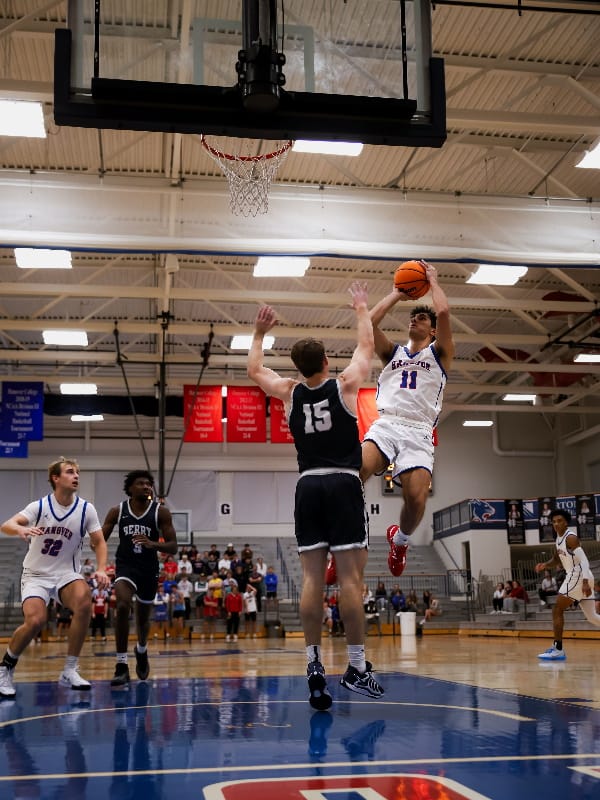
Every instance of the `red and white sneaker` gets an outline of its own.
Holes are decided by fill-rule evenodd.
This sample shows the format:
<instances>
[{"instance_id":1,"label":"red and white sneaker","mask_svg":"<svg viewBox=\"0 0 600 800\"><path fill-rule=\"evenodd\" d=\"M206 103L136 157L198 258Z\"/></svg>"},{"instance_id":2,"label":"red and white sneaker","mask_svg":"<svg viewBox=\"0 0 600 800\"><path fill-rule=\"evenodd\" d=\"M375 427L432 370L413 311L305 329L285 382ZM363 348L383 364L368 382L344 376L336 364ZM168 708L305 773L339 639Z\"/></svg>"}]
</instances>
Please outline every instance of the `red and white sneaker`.
<instances>
[{"instance_id":1,"label":"red and white sneaker","mask_svg":"<svg viewBox=\"0 0 600 800\"><path fill-rule=\"evenodd\" d=\"M336 569L335 558L332 556L327 565L325 576L325 582L328 586L337 584L337 573Z\"/></svg>"},{"instance_id":2,"label":"red and white sneaker","mask_svg":"<svg viewBox=\"0 0 600 800\"><path fill-rule=\"evenodd\" d=\"M386 537L390 546L390 551L388 555L388 566L390 571L393 576L398 577L403 573L406 563L408 544L400 545L393 544L393 537L399 529L399 525L392 525L387 528Z\"/></svg>"}]
</instances>

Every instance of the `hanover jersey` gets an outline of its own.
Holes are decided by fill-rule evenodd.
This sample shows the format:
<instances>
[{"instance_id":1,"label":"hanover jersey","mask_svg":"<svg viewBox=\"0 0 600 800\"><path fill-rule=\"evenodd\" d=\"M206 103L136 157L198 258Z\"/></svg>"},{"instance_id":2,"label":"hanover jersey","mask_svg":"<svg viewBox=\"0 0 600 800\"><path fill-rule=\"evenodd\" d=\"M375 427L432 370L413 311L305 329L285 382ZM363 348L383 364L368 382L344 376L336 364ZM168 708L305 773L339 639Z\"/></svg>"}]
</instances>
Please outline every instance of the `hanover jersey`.
<instances>
[{"instance_id":1,"label":"hanover jersey","mask_svg":"<svg viewBox=\"0 0 600 800\"><path fill-rule=\"evenodd\" d=\"M360 470L362 459L361 448L358 433L357 417L345 406L341 393L341 388L337 379L329 378L313 389L302 383L298 383L293 390L288 422L295 443L300 473L312 469L343 469Z\"/></svg>"},{"instance_id":2,"label":"hanover jersey","mask_svg":"<svg viewBox=\"0 0 600 800\"><path fill-rule=\"evenodd\" d=\"M94 506L76 495L71 507L60 506L52 493L44 497L30 503L20 513L27 518L30 526L44 528L44 535L30 537L28 551L23 562L23 569L31 575L54 577L60 571L80 572L80 557L85 534L102 529Z\"/></svg>"},{"instance_id":3,"label":"hanover jersey","mask_svg":"<svg viewBox=\"0 0 600 800\"><path fill-rule=\"evenodd\" d=\"M434 343L412 355L405 346L396 345L391 358L380 374L377 385L376 402L378 411L396 411L398 417L413 425L433 429L436 425L442 404L443 392L447 377L445 372L439 361Z\"/></svg>"},{"instance_id":4,"label":"hanover jersey","mask_svg":"<svg viewBox=\"0 0 600 800\"><path fill-rule=\"evenodd\" d=\"M555 543L557 553L563 568L568 575L579 571L581 579L586 578L593 582L593 576L589 569L585 575L578 559L567 547L566 540L569 535L577 535L575 529L568 528L562 536L556 538Z\"/></svg>"}]
</instances>

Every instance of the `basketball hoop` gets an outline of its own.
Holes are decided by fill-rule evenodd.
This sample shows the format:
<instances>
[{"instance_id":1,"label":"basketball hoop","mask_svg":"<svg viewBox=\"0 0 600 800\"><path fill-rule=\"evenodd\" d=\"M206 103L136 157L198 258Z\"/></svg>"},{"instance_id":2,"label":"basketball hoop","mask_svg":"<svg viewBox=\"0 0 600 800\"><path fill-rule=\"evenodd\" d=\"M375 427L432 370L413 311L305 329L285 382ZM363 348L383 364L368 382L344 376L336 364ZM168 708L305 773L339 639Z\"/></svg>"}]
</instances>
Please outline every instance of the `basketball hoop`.
<instances>
[{"instance_id":1,"label":"basketball hoop","mask_svg":"<svg viewBox=\"0 0 600 800\"><path fill-rule=\"evenodd\" d=\"M230 208L233 214L247 217L268 212L268 195L271 183L292 146L292 140L275 142L276 149L265 153L251 154L250 147L256 148L256 140L248 139L239 140L246 151L237 154L229 153L208 142L206 135L201 135L201 143L212 158L218 164L228 181L230 193Z\"/></svg>"}]
</instances>

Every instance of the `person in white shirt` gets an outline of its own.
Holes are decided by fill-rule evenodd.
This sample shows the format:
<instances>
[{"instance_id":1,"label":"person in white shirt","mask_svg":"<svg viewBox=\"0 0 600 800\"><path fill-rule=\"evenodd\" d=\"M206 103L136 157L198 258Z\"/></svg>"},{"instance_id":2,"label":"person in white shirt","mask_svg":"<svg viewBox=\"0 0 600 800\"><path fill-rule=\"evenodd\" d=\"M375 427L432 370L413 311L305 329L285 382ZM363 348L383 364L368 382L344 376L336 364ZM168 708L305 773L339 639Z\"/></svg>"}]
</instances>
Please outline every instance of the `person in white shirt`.
<instances>
[{"instance_id":1,"label":"person in white shirt","mask_svg":"<svg viewBox=\"0 0 600 800\"><path fill-rule=\"evenodd\" d=\"M245 621L245 634L246 638L257 638L256 629L257 609L256 590L252 585L248 583L246 589L243 594L243 598Z\"/></svg>"},{"instance_id":2,"label":"person in white shirt","mask_svg":"<svg viewBox=\"0 0 600 800\"><path fill-rule=\"evenodd\" d=\"M184 553L181 558L178 562L178 574L184 574L191 575L193 571L193 566L187 554Z\"/></svg>"}]
</instances>

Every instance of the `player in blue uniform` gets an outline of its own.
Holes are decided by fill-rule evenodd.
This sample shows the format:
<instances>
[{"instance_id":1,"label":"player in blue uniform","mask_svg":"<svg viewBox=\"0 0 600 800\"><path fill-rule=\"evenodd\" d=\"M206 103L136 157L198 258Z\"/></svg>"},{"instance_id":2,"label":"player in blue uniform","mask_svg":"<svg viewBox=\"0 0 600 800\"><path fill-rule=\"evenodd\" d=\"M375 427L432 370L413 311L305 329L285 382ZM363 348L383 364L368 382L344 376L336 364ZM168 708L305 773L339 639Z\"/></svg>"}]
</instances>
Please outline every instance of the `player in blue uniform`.
<instances>
[{"instance_id":1,"label":"player in blue uniform","mask_svg":"<svg viewBox=\"0 0 600 800\"><path fill-rule=\"evenodd\" d=\"M117 661L111 685L116 687L128 685L130 679L127 654L129 633L129 621L135 595L135 610L138 641L134 649L136 660L136 674L140 680L145 680L149 674L147 647L151 613L157 591L159 569L158 552L175 554L177 550L176 532L173 525L170 511L154 498L154 478L150 472L143 470L134 470L125 476L124 491L130 497L108 511L102 529L105 541L109 538L115 525L118 525L119 543L116 553L116 575L115 582L116 604L115 635Z\"/></svg>"}]
</instances>

